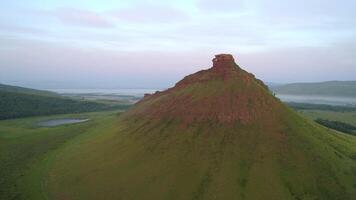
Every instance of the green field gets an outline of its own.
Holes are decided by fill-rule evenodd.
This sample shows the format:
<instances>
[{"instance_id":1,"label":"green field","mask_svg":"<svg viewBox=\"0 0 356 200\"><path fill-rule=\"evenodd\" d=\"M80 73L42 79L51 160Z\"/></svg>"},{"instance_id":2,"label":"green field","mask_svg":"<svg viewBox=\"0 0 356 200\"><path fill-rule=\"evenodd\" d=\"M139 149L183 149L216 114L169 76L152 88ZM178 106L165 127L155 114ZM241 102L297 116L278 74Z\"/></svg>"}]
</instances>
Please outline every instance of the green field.
<instances>
[{"instance_id":1,"label":"green field","mask_svg":"<svg viewBox=\"0 0 356 200\"><path fill-rule=\"evenodd\" d=\"M117 112L98 112L94 113L58 115L43 117L35 117L0 121L0 199L47 199L48 194L47 187L47 173L49 168L57 153L68 146L79 137L83 138L93 133L98 133L98 130L105 131L114 122L117 117ZM37 124L40 121L49 119L66 118L66 117L89 118L90 121L83 123L53 127L38 127Z\"/></svg>"},{"instance_id":2,"label":"green field","mask_svg":"<svg viewBox=\"0 0 356 200\"><path fill-rule=\"evenodd\" d=\"M325 130L315 124L308 124L296 118L292 118L290 124L289 131L294 131L299 134L284 136L275 131L276 135L261 135L259 126L250 127L246 129L242 127L235 127L231 129L222 129L218 127L210 126L206 128L193 127L183 133L179 132L178 124L168 122L159 126L151 126L145 127L141 124L134 124L141 133L136 133L129 129L130 125L118 123L103 134L95 133L90 137L83 140L77 140L61 152L53 163L49 179L50 185L49 189L53 199L272 199L329 199L348 199L355 193L356 183L355 149L356 137ZM267 133L275 127L264 127ZM241 130L237 134L233 135L237 130Z\"/></svg>"},{"instance_id":3,"label":"green field","mask_svg":"<svg viewBox=\"0 0 356 200\"><path fill-rule=\"evenodd\" d=\"M318 110L301 110L300 113L310 119L318 121L318 120L323 119L321 120L332 121L338 123L343 123L347 125L348 126L353 126L353 130L349 131L345 131L337 129L335 130L338 130L342 132L354 135L356 135L355 127L356 125L356 112L354 111L340 112L336 111Z\"/></svg>"},{"instance_id":4,"label":"green field","mask_svg":"<svg viewBox=\"0 0 356 200\"><path fill-rule=\"evenodd\" d=\"M340 112L330 111L312 110L305 110L301 111L298 111L302 114L307 117L311 119L315 119L319 118L337 121L344 122L356 126L356 112Z\"/></svg>"},{"instance_id":5,"label":"green field","mask_svg":"<svg viewBox=\"0 0 356 200\"><path fill-rule=\"evenodd\" d=\"M122 195L130 199L139 199L148 194L153 194L147 198L185 199L191 195L196 199L200 199L207 195L214 195L206 192L211 184L222 184L227 190L217 191L217 197L226 198L234 197L229 187L236 187L238 192L238 198L257 199L261 197L258 191L265 183L257 182L261 176L270 181L270 187L275 189L280 183L274 172L277 168L271 162L254 164L253 157L271 154L275 149L264 149L255 155L253 149L257 144L254 138L260 136L249 133L241 133L245 142L250 142L249 148L240 149L241 154L235 156L240 158L238 163L227 160L223 157L219 156L221 152L211 152L224 141L228 145L224 151L237 152L232 149L244 144L229 144L228 140L224 139L224 135L211 135L207 129L203 135L188 134L180 135L177 131L177 137L172 138L163 145L158 144L166 140L164 135L153 135L143 140L136 135L129 137L123 130L126 125L118 123L118 112L96 112L93 113L36 117L0 121L0 199L96 199L100 198L115 199ZM338 163L335 167L342 171L343 182L353 181L346 177L352 173L342 166L350 162L345 156L349 155L354 159L356 150L352 152L347 152L339 145L350 146L351 142L356 143L356 137L348 136L341 133L332 134L322 139L334 148L325 145L325 153L329 151L335 151L335 158L328 158ZM356 112L344 113L312 110L302 112L311 119L323 117L327 119L336 120L356 124ZM91 118L89 122L48 128L36 126L39 121L67 117ZM308 171L304 171L306 178L294 177L292 171L293 167L286 163L282 174L288 186L288 180L300 181L309 180L307 176L311 176ZM314 161L314 165L320 165L320 172L328 175L332 172L320 163ZM167 160L166 167L156 162L159 158ZM190 156L185 155L185 163L175 163L180 160L188 150ZM301 193L308 187L302 188L289 188ZM322 178L329 185L333 178ZM147 171L152 175L149 179L144 178ZM183 174L175 174L173 168L178 169ZM134 156L144 152L145 156L139 158ZM228 174L230 179L218 179ZM191 142L196 143L195 149L190 146ZM156 141L154 146L150 145L150 141ZM305 130L305 134L316 134ZM163 125L155 130L165 129ZM284 197L289 198L287 190ZM212 146L199 146L204 144L209 144ZM175 155L178 157L165 157L170 155ZM287 152L292 155L298 152ZM120 174L124 170L128 174ZM223 161L223 165L216 164ZM344 190L337 187L335 190ZM317 139L313 143L318 144ZM163 179L157 179L162 175ZM166 193L160 193L160 189ZM289 127L293 129L300 127ZM254 171L265 168L261 171Z\"/></svg>"}]
</instances>

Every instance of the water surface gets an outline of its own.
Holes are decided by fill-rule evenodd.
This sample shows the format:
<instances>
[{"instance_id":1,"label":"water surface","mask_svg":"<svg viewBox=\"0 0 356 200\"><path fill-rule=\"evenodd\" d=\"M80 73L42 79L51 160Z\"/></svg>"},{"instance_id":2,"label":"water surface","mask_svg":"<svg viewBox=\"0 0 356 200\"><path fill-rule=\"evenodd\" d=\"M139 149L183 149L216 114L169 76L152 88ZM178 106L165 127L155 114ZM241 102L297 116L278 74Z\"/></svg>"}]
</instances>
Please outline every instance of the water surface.
<instances>
[{"instance_id":1,"label":"water surface","mask_svg":"<svg viewBox=\"0 0 356 200\"><path fill-rule=\"evenodd\" d=\"M50 127L51 127L67 124L72 124L85 122L89 120L90 119L77 119L69 118L65 118L63 119L54 119L50 120L42 121L38 123L39 126Z\"/></svg>"}]
</instances>

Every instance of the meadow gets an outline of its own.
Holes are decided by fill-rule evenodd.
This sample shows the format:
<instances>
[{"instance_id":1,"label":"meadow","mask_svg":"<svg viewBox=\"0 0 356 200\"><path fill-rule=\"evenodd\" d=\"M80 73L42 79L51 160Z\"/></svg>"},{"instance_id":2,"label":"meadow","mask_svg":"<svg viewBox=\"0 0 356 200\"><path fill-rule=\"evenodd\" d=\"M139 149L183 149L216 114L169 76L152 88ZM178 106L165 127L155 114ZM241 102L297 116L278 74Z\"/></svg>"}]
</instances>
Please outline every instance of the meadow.
<instances>
[{"instance_id":1,"label":"meadow","mask_svg":"<svg viewBox=\"0 0 356 200\"><path fill-rule=\"evenodd\" d=\"M84 180L76 179L70 173L77 173L83 175L80 170L88 167L85 166L69 164L68 166L74 167L74 172L66 166L73 156L79 164L78 159L82 159L85 165L85 155L92 155L94 159L100 163L101 158L96 156L98 149L90 147L96 146L101 149L106 147L96 145L102 143L110 136L114 135L119 132L120 126L118 119L119 111L107 111L105 112L97 112L77 114L68 114L5 120L0 121L0 199L24 199L29 200L33 199L37 200L44 199L65 199L65 196L59 196L61 190L70 190L65 184L67 180L61 177L70 177L79 183ZM298 112L312 120L319 118L338 121L356 125L356 111L342 112L319 110L302 110ZM42 121L63 118L89 118L90 120L83 123L63 125L54 127L41 127L37 124ZM72 189L78 189L78 198L85 197L85 192L79 190L87 187L82 188L78 185ZM87 186L96 186L95 183L88 182ZM89 147L85 152L82 148L87 146ZM117 144L113 141L105 144L110 144L113 142ZM87 169L83 173L89 172ZM111 157L114 155L107 155Z\"/></svg>"},{"instance_id":2,"label":"meadow","mask_svg":"<svg viewBox=\"0 0 356 200\"><path fill-rule=\"evenodd\" d=\"M74 140L80 136L81 137L97 130L101 130L105 131L105 127L116 119L118 115L118 111L112 111L108 112L97 112L81 114L77 114L55 115L43 117L35 117L7 120L0 121L0 199L47 199L48 195L46 190L47 184L46 178L48 169L53 159L55 159L57 153L69 145ZM42 127L38 126L39 121L62 118L73 118L89 118L90 120L86 122L77 124L63 125L55 127Z\"/></svg>"}]
</instances>

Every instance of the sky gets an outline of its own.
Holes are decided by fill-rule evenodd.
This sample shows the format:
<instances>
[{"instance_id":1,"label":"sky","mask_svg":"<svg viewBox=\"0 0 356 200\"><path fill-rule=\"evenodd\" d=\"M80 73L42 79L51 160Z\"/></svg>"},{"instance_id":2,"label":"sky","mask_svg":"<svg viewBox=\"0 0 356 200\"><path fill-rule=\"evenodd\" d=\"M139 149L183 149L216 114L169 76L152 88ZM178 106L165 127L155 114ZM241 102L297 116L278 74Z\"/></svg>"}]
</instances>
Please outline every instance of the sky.
<instances>
[{"instance_id":1,"label":"sky","mask_svg":"<svg viewBox=\"0 0 356 200\"><path fill-rule=\"evenodd\" d=\"M18 0L14 1L0 0L0 83L4 83L37 88L168 88L186 75L212 66L211 60L217 53L232 53L240 66L264 81L281 83L298 82L310 82L334 80L356 80L356 0L301 0L297 1L285 0L130 0Z\"/></svg>"}]
</instances>

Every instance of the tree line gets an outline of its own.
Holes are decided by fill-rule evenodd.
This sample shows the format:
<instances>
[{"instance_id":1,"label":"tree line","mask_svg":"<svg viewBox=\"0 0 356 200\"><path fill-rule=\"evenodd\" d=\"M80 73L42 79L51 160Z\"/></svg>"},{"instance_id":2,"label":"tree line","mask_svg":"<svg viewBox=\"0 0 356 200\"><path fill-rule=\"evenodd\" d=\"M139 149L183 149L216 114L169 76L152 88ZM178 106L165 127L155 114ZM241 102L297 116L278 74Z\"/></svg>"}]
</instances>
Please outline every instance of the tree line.
<instances>
[{"instance_id":1,"label":"tree line","mask_svg":"<svg viewBox=\"0 0 356 200\"><path fill-rule=\"evenodd\" d=\"M83 101L66 98L36 95L1 91L0 94L0 120L24 117L45 115L60 114L74 113L89 112L103 110L123 109L127 109L130 105L113 105L94 102L88 101Z\"/></svg>"},{"instance_id":2,"label":"tree line","mask_svg":"<svg viewBox=\"0 0 356 200\"><path fill-rule=\"evenodd\" d=\"M354 135L356 135L355 130L356 130L356 126L342 122L329 120L319 118L314 121L326 127L342 132Z\"/></svg>"}]
</instances>

